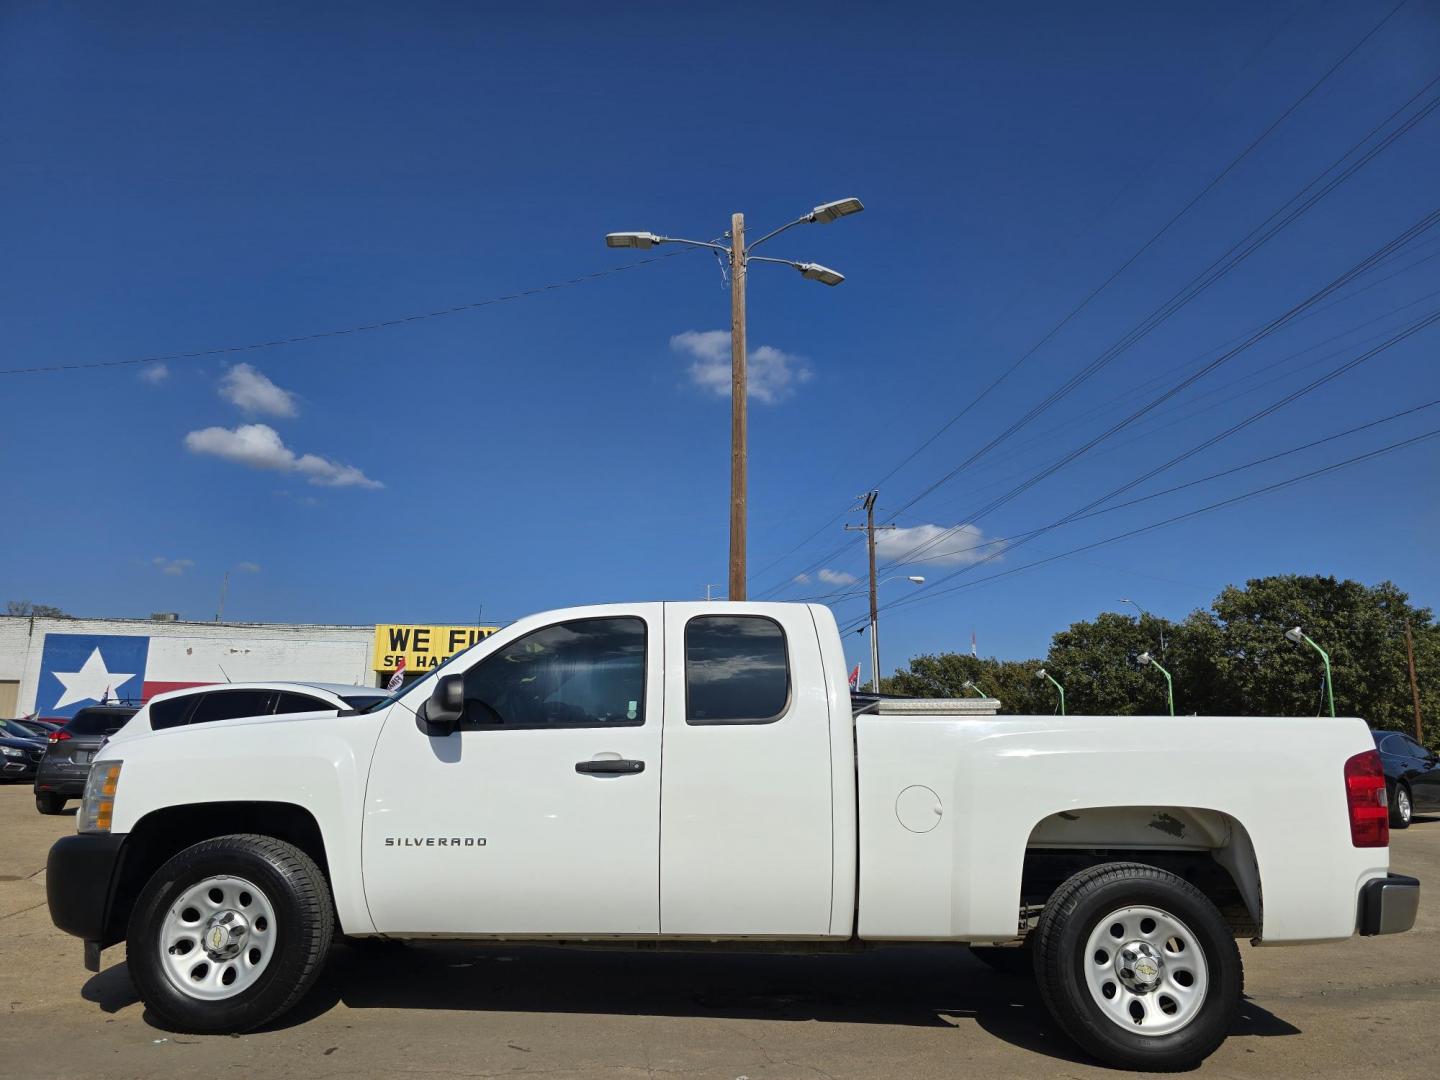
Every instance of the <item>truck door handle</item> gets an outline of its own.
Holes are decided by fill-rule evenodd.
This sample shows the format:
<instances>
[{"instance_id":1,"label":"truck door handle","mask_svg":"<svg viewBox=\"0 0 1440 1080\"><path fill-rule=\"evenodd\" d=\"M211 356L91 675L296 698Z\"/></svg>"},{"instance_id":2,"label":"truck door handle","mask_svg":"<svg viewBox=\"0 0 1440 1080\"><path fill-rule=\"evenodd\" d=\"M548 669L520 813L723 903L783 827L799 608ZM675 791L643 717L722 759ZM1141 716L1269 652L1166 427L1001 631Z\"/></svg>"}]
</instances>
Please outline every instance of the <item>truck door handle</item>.
<instances>
[{"instance_id":1,"label":"truck door handle","mask_svg":"<svg viewBox=\"0 0 1440 1080\"><path fill-rule=\"evenodd\" d=\"M618 775L626 775L637 774L644 771L645 765L644 761L632 759L593 759L575 763L575 772L583 774Z\"/></svg>"}]
</instances>

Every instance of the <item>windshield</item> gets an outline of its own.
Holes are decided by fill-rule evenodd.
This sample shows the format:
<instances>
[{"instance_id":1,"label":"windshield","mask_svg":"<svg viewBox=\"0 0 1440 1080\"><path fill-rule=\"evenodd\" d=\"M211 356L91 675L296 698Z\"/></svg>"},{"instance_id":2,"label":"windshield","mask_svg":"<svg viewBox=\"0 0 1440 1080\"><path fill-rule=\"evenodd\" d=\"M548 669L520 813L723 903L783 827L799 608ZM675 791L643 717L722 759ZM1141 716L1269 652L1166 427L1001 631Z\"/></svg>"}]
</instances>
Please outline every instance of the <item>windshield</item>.
<instances>
[{"instance_id":1,"label":"windshield","mask_svg":"<svg viewBox=\"0 0 1440 1080\"><path fill-rule=\"evenodd\" d=\"M0 720L0 732L11 737L29 739L41 739L46 738L46 733L38 729L30 727L22 722L13 720Z\"/></svg>"}]
</instances>

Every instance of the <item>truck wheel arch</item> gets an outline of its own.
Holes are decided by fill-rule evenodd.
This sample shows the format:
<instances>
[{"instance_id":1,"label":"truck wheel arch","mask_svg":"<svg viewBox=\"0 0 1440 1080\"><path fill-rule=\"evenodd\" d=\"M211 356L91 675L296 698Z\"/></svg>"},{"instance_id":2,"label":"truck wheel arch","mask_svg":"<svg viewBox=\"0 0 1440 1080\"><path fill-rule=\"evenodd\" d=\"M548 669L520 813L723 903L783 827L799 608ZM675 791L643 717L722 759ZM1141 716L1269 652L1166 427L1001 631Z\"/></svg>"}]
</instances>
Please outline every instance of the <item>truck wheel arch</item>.
<instances>
[{"instance_id":1,"label":"truck wheel arch","mask_svg":"<svg viewBox=\"0 0 1440 1080\"><path fill-rule=\"evenodd\" d=\"M1225 915L1238 936L1260 936L1263 924L1261 872L1250 833L1238 818L1223 811L1200 807L1158 806L1100 806L1056 811L1037 822L1028 835L1020 885L1019 907L1022 912L1044 902L1065 878L1092 865L1119 860L1142 863L1175 873L1199 887Z\"/></svg>"},{"instance_id":2,"label":"truck wheel arch","mask_svg":"<svg viewBox=\"0 0 1440 1080\"><path fill-rule=\"evenodd\" d=\"M329 882L330 873L323 834L316 818L308 809L293 803L258 801L231 801L223 802L180 804L157 809L140 818L127 835L111 893L106 920L105 946L123 941L133 905L147 881L168 859L180 851L202 841L235 833L255 833L271 836L297 846L314 860Z\"/></svg>"}]
</instances>

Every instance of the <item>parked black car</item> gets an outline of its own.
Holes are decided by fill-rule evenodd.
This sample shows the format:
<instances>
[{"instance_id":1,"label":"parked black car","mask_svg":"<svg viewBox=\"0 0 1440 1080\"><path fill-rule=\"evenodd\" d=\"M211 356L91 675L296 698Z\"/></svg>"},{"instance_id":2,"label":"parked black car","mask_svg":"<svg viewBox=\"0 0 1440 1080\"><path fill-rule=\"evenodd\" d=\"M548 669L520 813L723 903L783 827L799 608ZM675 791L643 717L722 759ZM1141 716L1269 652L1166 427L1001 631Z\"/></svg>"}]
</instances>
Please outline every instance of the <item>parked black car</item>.
<instances>
[{"instance_id":1,"label":"parked black car","mask_svg":"<svg viewBox=\"0 0 1440 1080\"><path fill-rule=\"evenodd\" d=\"M37 767L46 747L46 740L36 731L14 720L0 720L0 779L8 781L29 781L35 776Z\"/></svg>"},{"instance_id":2,"label":"parked black car","mask_svg":"<svg viewBox=\"0 0 1440 1080\"><path fill-rule=\"evenodd\" d=\"M1381 758L1386 782L1392 828L1402 829L1408 826L1414 813L1440 811L1440 755L1426 748L1410 736L1401 732L1371 731Z\"/></svg>"},{"instance_id":3,"label":"parked black car","mask_svg":"<svg viewBox=\"0 0 1440 1080\"><path fill-rule=\"evenodd\" d=\"M60 814L67 800L82 796L94 754L109 736L118 731L138 710L138 705L107 704L82 708L58 731L50 735L43 757L39 763L34 786L36 808L42 814Z\"/></svg>"}]
</instances>

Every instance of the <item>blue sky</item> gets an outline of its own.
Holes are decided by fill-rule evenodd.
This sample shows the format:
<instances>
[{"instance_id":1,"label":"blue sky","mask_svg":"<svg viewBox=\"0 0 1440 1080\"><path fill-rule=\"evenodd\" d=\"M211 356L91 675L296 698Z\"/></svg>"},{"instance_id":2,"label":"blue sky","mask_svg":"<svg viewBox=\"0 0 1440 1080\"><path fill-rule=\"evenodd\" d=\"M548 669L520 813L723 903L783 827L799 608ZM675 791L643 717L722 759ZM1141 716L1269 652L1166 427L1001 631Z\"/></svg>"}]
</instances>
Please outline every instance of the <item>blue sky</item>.
<instances>
[{"instance_id":1,"label":"blue sky","mask_svg":"<svg viewBox=\"0 0 1440 1080\"><path fill-rule=\"evenodd\" d=\"M828 290L778 266L751 267L750 340L765 399L751 402L751 569L761 569L841 513L1011 365L1252 142L1394 5L1324 2L1296 4L690 5L5 4L0 21L5 260L0 261L0 348L4 369L185 353L320 332L503 296L633 262L602 244L607 230L642 229L708 240L742 209L754 235L831 198L861 196L865 214L792 230L767 253L836 266L848 281ZM0 591L89 615L213 614L222 573L235 571L226 614L247 620L391 621L496 621L575 602L694 597L727 576L728 401L715 387L729 305L715 260L697 251L565 289L382 330L156 365L0 377L8 518ZM879 502L904 529L947 528L1123 416L1230 339L1277 317L1435 208L1440 116L1423 121L1239 267L1031 424L911 507L904 505L1110 346L1440 72L1440 4L1412 0L1128 270L960 422L883 483ZM893 611L882 623L887 667L916 652L968 647L972 629L984 654L1035 656L1056 630L1128 598L1178 618L1233 581L1284 571L1394 580L1423 604L1439 604L1435 441L1188 522ZM1044 525L1172 457L1440 305L1440 230L1432 230L1325 308L1244 352L1148 417L975 523L984 542ZM1440 397L1434 326L1138 488L1129 497L1186 482ZM1439 427L1437 407L1266 465L1047 533L953 579L976 579ZM752 596L814 597L863 572L863 548L836 523L752 581ZM889 568L939 579L975 557L956 552L944 563ZM884 586L889 602L924 593L900 580ZM863 613L862 599L840 598L842 621Z\"/></svg>"}]
</instances>

